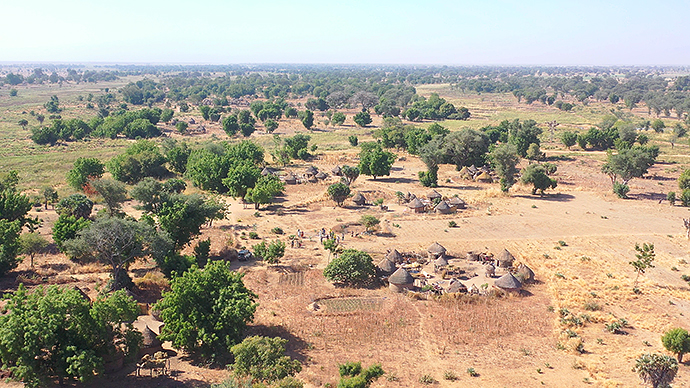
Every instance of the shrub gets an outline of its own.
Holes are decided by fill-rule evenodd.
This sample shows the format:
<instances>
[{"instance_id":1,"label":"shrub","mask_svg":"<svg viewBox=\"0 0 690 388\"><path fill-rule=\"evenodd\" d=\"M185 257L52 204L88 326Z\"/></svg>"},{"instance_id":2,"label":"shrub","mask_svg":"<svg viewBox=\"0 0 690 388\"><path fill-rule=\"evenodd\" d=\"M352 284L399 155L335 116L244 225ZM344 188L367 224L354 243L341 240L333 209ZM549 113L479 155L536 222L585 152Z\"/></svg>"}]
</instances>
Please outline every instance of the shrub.
<instances>
[{"instance_id":1,"label":"shrub","mask_svg":"<svg viewBox=\"0 0 690 388\"><path fill-rule=\"evenodd\" d=\"M455 372L449 370L444 372L444 376L443 376L445 380L454 381L458 379L458 377L455 373Z\"/></svg>"},{"instance_id":2,"label":"shrub","mask_svg":"<svg viewBox=\"0 0 690 388\"><path fill-rule=\"evenodd\" d=\"M283 256L285 251L285 243L279 240L274 241L269 243L263 242L254 246L254 254L257 258L266 262L270 264L277 264Z\"/></svg>"},{"instance_id":3,"label":"shrub","mask_svg":"<svg viewBox=\"0 0 690 388\"><path fill-rule=\"evenodd\" d=\"M670 202L671 206L674 206L676 201L676 193L672 191L667 194L667 200Z\"/></svg>"},{"instance_id":4,"label":"shrub","mask_svg":"<svg viewBox=\"0 0 690 388\"><path fill-rule=\"evenodd\" d=\"M680 328L674 328L664 333L661 339L663 345L665 349L672 353L676 354L678 362L681 363L684 354L690 352L690 335L687 330Z\"/></svg>"},{"instance_id":5,"label":"shrub","mask_svg":"<svg viewBox=\"0 0 690 388\"><path fill-rule=\"evenodd\" d=\"M448 223L448 227L452 228L457 227L457 223L454 221L449 221Z\"/></svg>"},{"instance_id":6,"label":"shrub","mask_svg":"<svg viewBox=\"0 0 690 388\"><path fill-rule=\"evenodd\" d=\"M235 359L233 366L234 372L240 376L250 376L257 381L274 382L292 376L301 371L302 367L300 362L285 355L285 346L288 341L279 337L271 338L258 336L254 336L245 339L239 344L232 346L231 351Z\"/></svg>"},{"instance_id":7,"label":"shrub","mask_svg":"<svg viewBox=\"0 0 690 388\"><path fill-rule=\"evenodd\" d=\"M613 185L613 191L619 198L624 199L628 198L627 194L630 190L629 186L627 184L623 184L616 181Z\"/></svg>"},{"instance_id":8,"label":"shrub","mask_svg":"<svg viewBox=\"0 0 690 388\"><path fill-rule=\"evenodd\" d=\"M436 381L431 375L427 374L425 374L419 378L419 382L427 385L435 383Z\"/></svg>"},{"instance_id":9,"label":"shrub","mask_svg":"<svg viewBox=\"0 0 690 388\"><path fill-rule=\"evenodd\" d=\"M278 227L275 227L271 229L271 231L272 233L280 235L284 234L284 232L282 228Z\"/></svg>"},{"instance_id":10,"label":"shrub","mask_svg":"<svg viewBox=\"0 0 690 388\"><path fill-rule=\"evenodd\" d=\"M632 371L637 373L644 383L649 384L654 387L661 387L668 386L674 379L678 370L678 362L673 358L669 356L658 354L644 354L636 359L636 363Z\"/></svg>"},{"instance_id":11,"label":"shrub","mask_svg":"<svg viewBox=\"0 0 690 388\"><path fill-rule=\"evenodd\" d=\"M329 281L349 286L362 286L370 283L375 277L376 271L371 256L364 252L352 249L347 249L338 257L334 259L328 264L324 270L324 275Z\"/></svg>"},{"instance_id":12,"label":"shrub","mask_svg":"<svg viewBox=\"0 0 690 388\"><path fill-rule=\"evenodd\" d=\"M250 231L248 235L250 239L259 239L259 237L258 233L252 231L251 233Z\"/></svg>"},{"instance_id":13,"label":"shrub","mask_svg":"<svg viewBox=\"0 0 690 388\"><path fill-rule=\"evenodd\" d=\"M356 147L358 144L358 137L355 135L350 135L348 138L348 140L351 146Z\"/></svg>"},{"instance_id":14,"label":"shrub","mask_svg":"<svg viewBox=\"0 0 690 388\"><path fill-rule=\"evenodd\" d=\"M584 304L583 309L589 311L598 311L602 309L600 305L597 303L593 301L589 301Z\"/></svg>"},{"instance_id":15,"label":"shrub","mask_svg":"<svg viewBox=\"0 0 690 388\"><path fill-rule=\"evenodd\" d=\"M469 368L468 367L467 372L471 377L477 377L479 375L475 370L474 368Z\"/></svg>"}]
</instances>

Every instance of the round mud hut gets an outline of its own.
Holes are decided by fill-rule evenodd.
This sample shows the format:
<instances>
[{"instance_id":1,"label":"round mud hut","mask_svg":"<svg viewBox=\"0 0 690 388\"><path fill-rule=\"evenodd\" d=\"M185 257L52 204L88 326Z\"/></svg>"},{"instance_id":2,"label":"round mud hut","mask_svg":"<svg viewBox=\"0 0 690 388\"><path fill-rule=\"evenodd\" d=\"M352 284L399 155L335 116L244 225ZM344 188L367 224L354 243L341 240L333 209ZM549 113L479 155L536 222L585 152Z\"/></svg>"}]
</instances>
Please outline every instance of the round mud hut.
<instances>
[{"instance_id":1,"label":"round mud hut","mask_svg":"<svg viewBox=\"0 0 690 388\"><path fill-rule=\"evenodd\" d=\"M387 258L384 257L377 265L377 267L380 273L384 275L389 275L395 272L397 268L393 262Z\"/></svg>"},{"instance_id":2,"label":"round mud hut","mask_svg":"<svg viewBox=\"0 0 690 388\"><path fill-rule=\"evenodd\" d=\"M154 332L146 325L142 333L143 340L141 348L139 352L139 357L140 357L146 354L154 354L154 353L162 350L162 344Z\"/></svg>"},{"instance_id":3,"label":"round mud hut","mask_svg":"<svg viewBox=\"0 0 690 388\"><path fill-rule=\"evenodd\" d=\"M494 285L499 288L506 291L518 291L522 287L522 283L514 276L510 273L507 273L494 281Z\"/></svg>"},{"instance_id":4,"label":"round mud hut","mask_svg":"<svg viewBox=\"0 0 690 388\"><path fill-rule=\"evenodd\" d=\"M447 201L450 206L455 208L456 209L465 209L466 207L466 202L460 198L458 197L453 197Z\"/></svg>"},{"instance_id":5,"label":"round mud hut","mask_svg":"<svg viewBox=\"0 0 690 388\"><path fill-rule=\"evenodd\" d=\"M388 278L389 286L390 290L396 292L404 292L405 290L412 289L414 285L414 278L403 268L399 268Z\"/></svg>"},{"instance_id":6,"label":"round mud hut","mask_svg":"<svg viewBox=\"0 0 690 388\"><path fill-rule=\"evenodd\" d=\"M305 175L308 177L312 177L316 175L318 172L318 170L313 166L308 166L305 171Z\"/></svg>"},{"instance_id":7,"label":"round mud hut","mask_svg":"<svg viewBox=\"0 0 690 388\"><path fill-rule=\"evenodd\" d=\"M315 178L319 180L323 180L327 178L327 175L323 172L318 172L315 176Z\"/></svg>"},{"instance_id":8,"label":"round mud hut","mask_svg":"<svg viewBox=\"0 0 690 388\"><path fill-rule=\"evenodd\" d=\"M417 198L412 199L408 204L408 208L413 209L415 213L423 213L425 209L425 205Z\"/></svg>"},{"instance_id":9,"label":"round mud hut","mask_svg":"<svg viewBox=\"0 0 690 388\"><path fill-rule=\"evenodd\" d=\"M450 207L446 201L441 201L435 208L436 213L443 214L448 214L452 213L453 209Z\"/></svg>"},{"instance_id":10,"label":"round mud hut","mask_svg":"<svg viewBox=\"0 0 690 388\"><path fill-rule=\"evenodd\" d=\"M366 202L366 198L359 192L353 196L352 200L355 204L359 206L363 206Z\"/></svg>"},{"instance_id":11,"label":"round mud hut","mask_svg":"<svg viewBox=\"0 0 690 388\"><path fill-rule=\"evenodd\" d=\"M534 281L535 274L534 273L528 266L524 264L519 264L516 276L522 283L526 283Z\"/></svg>"},{"instance_id":12,"label":"round mud hut","mask_svg":"<svg viewBox=\"0 0 690 388\"><path fill-rule=\"evenodd\" d=\"M483 172L477 176L475 180L479 182L487 183L491 183L494 181L493 180L491 176L488 172Z\"/></svg>"},{"instance_id":13,"label":"round mud hut","mask_svg":"<svg viewBox=\"0 0 690 388\"><path fill-rule=\"evenodd\" d=\"M456 293L467 293L468 291L467 287L464 284L457 280L454 279L450 281L450 285L444 290L446 294L447 293L453 294Z\"/></svg>"},{"instance_id":14,"label":"round mud hut","mask_svg":"<svg viewBox=\"0 0 690 388\"><path fill-rule=\"evenodd\" d=\"M427 198L432 201L436 200L434 199L438 199L442 198L442 195L435 190L431 190L427 195Z\"/></svg>"},{"instance_id":15,"label":"round mud hut","mask_svg":"<svg viewBox=\"0 0 690 388\"><path fill-rule=\"evenodd\" d=\"M435 260L441 257L445 256L446 252L447 252L445 248L437 242L435 242L427 249L429 259L434 260Z\"/></svg>"},{"instance_id":16,"label":"round mud hut","mask_svg":"<svg viewBox=\"0 0 690 388\"><path fill-rule=\"evenodd\" d=\"M515 260L514 256L506 249L504 249L498 256L496 260L499 268L508 268L512 267L513 263Z\"/></svg>"},{"instance_id":17,"label":"round mud hut","mask_svg":"<svg viewBox=\"0 0 690 388\"><path fill-rule=\"evenodd\" d=\"M448 261L442 256L434 260L434 270L437 271L441 270L447 267L448 265Z\"/></svg>"},{"instance_id":18,"label":"round mud hut","mask_svg":"<svg viewBox=\"0 0 690 388\"><path fill-rule=\"evenodd\" d=\"M390 261L394 263L402 263L403 261L403 256L396 250L398 249L393 249L393 250L388 253L387 253L385 257Z\"/></svg>"},{"instance_id":19,"label":"round mud hut","mask_svg":"<svg viewBox=\"0 0 690 388\"><path fill-rule=\"evenodd\" d=\"M291 173L286 176L285 175L284 182L287 184L292 185L297 184L297 177L293 174Z\"/></svg>"},{"instance_id":20,"label":"round mud hut","mask_svg":"<svg viewBox=\"0 0 690 388\"><path fill-rule=\"evenodd\" d=\"M340 176L342 175L342 171L340 166L336 166L331 170L332 174L336 176Z\"/></svg>"},{"instance_id":21,"label":"round mud hut","mask_svg":"<svg viewBox=\"0 0 690 388\"><path fill-rule=\"evenodd\" d=\"M466 180L470 180L472 179L472 175L469 170L466 166L463 166L461 170L459 172L461 178Z\"/></svg>"}]
</instances>

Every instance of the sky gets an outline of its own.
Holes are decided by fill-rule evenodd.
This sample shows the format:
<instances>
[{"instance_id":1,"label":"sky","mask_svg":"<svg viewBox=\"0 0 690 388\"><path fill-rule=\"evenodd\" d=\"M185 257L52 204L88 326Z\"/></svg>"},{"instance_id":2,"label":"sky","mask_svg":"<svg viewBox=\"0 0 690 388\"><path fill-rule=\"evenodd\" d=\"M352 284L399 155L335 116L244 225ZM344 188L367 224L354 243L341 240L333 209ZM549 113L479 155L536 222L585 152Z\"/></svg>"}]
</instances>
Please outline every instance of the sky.
<instances>
[{"instance_id":1,"label":"sky","mask_svg":"<svg viewBox=\"0 0 690 388\"><path fill-rule=\"evenodd\" d=\"M492 65L690 65L690 0L612 0L478 0L470 1L416 0L344 0L334 1L290 0L198 0L190 1L168 0L0 0L0 62L100 63L203 64L276 63Z\"/></svg>"}]
</instances>

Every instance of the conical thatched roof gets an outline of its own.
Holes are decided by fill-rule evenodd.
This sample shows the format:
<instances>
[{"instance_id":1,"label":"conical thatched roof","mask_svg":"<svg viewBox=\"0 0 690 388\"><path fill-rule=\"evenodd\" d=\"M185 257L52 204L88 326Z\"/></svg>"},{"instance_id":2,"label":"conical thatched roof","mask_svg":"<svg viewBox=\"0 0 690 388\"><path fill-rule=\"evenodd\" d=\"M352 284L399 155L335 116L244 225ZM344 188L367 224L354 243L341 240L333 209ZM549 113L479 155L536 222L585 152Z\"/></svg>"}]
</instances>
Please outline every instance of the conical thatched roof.
<instances>
[{"instance_id":1,"label":"conical thatched roof","mask_svg":"<svg viewBox=\"0 0 690 388\"><path fill-rule=\"evenodd\" d=\"M342 174L341 167L339 166L335 166L331 171L334 175L339 176Z\"/></svg>"},{"instance_id":2,"label":"conical thatched roof","mask_svg":"<svg viewBox=\"0 0 690 388\"><path fill-rule=\"evenodd\" d=\"M522 287L521 282L514 276L510 273L507 273L499 278L494 282L495 286L504 289L518 289Z\"/></svg>"},{"instance_id":3,"label":"conical thatched roof","mask_svg":"<svg viewBox=\"0 0 690 388\"><path fill-rule=\"evenodd\" d=\"M470 165L472 166L468 167L468 172L473 175L477 172L478 172L478 170L475 165Z\"/></svg>"},{"instance_id":4,"label":"conical thatched roof","mask_svg":"<svg viewBox=\"0 0 690 388\"><path fill-rule=\"evenodd\" d=\"M428 251L429 253L436 254L444 254L446 253L446 249L441 245L437 242L434 242L433 244L429 246Z\"/></svg>"},{"instance_id":5,"label":"conical thatched roof","mask_svg":"<svg viewBox=\"0 0 690 388\"><path fill-rule=\"evenodd\" d=\"M437 213L446 214L450 213L452 210L451 208L446 201L442 201L436 206L435 210Z\"/></svg>"},{"instance_id":6,"label":"conical thatched roof","mask_svg":"<svg viewBox=\"0 0 690 388\"><path fill-rule=\"evenodd\" d=\"M513 255L506 249L505 249L498 255L497 259L499 266L503 268L507 268L511 266L515 259Z\"/></svg>"},{"instance_id":7,"label":"conical thatched roof","mask_svg":"<svg viewBox=\"0 0 690 388\"><path fill-rule=\"evenodd\" d=\"M409 202L408 207L412 209L416 209L425 207L425 206L418 198L414 198L413 200Z\"/></svg>"},{"instance_id":8,"label":"conical thatched roof","mask_svg":"<svg viewBox=\"0 0 690 388\"><path fill-rule=\"evenodd\" d=\"M403 268L398 268L388 279L389 283L396 285L406 285L413 284L414 278Z\"/></svg>"},{"instance_id":9,"label":"conical thatched roof","mask_svg":"<svg viewBox=\"0 0 690 388\"><path fill-rule=\"evenodd\" d=\"M482 182L486 182L490 183L494 181L493 180L490 174L486 172L482 172L481 174L476 177L476 180Z\"/></svg>"},{"instance_id":10,"label":"conical thatched roof","mask_svg":"<svg viewBox=\"0 0 690 388\"><path fill-rule=\"evenodd\" d=\"M445 289L446 293L450 293L467 292L467 287L459 281L452 281L450 285Z\"/></svg>"},{"instance_id":11,"label":"conical thatched roof","mask_svg":"<svg viewBox=\"0 0 690 388\"><path fill-rule=\"evenodd\" d=\"M387 258L383 258L378 264L377 266L383 273L390 274L394 272L395 272L396 268L395 264L390 260Z\"/></svg>"},{"instance_id":12,"label":"conical thatched roof","mask_svg":"<svg viewBox=\"0 0 690 388\"><path fill-rule=\"evenodd\" d=\"M431 190L427 195L427 197L431 200L442 197L442 195L435 190Z\"/></svg>"},{"instance_id":13,"label":"conical thatched roof","mask_svg":"<svg viewBox=\"0 0 690 388\"><path fill-rule=\"evenodd\" d=\"M524 282L526 282L534 280L534 276L535 276L534 272L527 266L523 264L519 266L517 273L518 277Z\"/></svg>"},{"instance_id":14,"label":"conical thatched roof","mask_svg":"<svg viewBox=\"0 0 690 388\"><path fill-rule=\"evenodd\" d=\"M448 262L445 258L441 257L440 257L434 261L434 265L437 267L443 267L448 266Z\"/></svg>"},{"instance_id":15,"label":"conical thatched roof","mask_svg":"<svg viewBox=\"0 0 690 388\"><path fill-rule=\"evenodd\" d=\"M271 175L275 173L276 172L272 169L268 167L266 167L262 170L261 175L264 176Z\"/></svg>"},{"instance_id":16,"label":"conical thatched roof","mask_svg":"<svg viewBox=\"0 0 690 388\"><path fill-rule=\"evenodd\" d=\"M142 333L143 339L143 343L142 341L143 348L156 348L161 346L161 342L157 337L155 333L146 325Z\"/></svg>"},{"instance_id":17,"label":"conical thatched roof","mask_svg":"<svg viewBox=\"0 0 690 388\"><path fill-rule=\"evenodd\" d=\"M360 205L364 205L362 204L366 203L366 198L359 192L353 196L352 200L355 204Z\"/></svg>"},{"instance_id":18,"label":"conical thatched roof","mask_svg":"<svg viewBox=\"0 0 690 388\"><path fill-rule=\"evenodd\" d=\"M454 206L457 208L462 209L464 209L466 206L466 202L460 198L458 197L452 197L448 202L449 205Z\"/></svg>"},{"instance_id":19,"label":"conical thatched roof","mask_svg":"<svg viewBox=\"0 0 690 388\"><path fill-rule=\"evenodd\" d=\"M289 182L296 183L297 181L297 177L293 174L291 173L286 176L285 175L284 181L287 183L291 183Z\"/></svg>"},{"instance_id":20,"label":"conical thatched roof","mask_svg":"<svg viewBox=\"0 0 690 388\"><path fill-rule=\"evenodd\" d=\"M459 172L460 176L463 177L471 176L471 174L467 167L465 166L463 166L461 170Z\"/></svg>"},{"instance_id":21,"label":"conical thatched roof","mask_svg":"<svg viewBox=\"0 0 690 388\"><path fill-rule=\"evenodd\" d=\"M394 263L402 262L403 258L403 256L396 250L398 249L394 249L386 255L386 258Z\"/></svg>"},{"instance_id":22,"label":"conical thatched roof","mask_svg":"<svg viewBox=\"0 0 690 388\"><path fill-rule=\"evenodd\" d=\"M319 172L318 171L314 166L310 166L306 168L305 173L308 175L315 175Z\"/></svg>"},{"instance_id":23,"label":"conical thatched roof","mask_svg":"<svg viewBox=\"0 0 690 388\"><path fill-rule=\"evenodd\" d=\"M314 176L318 179L322 180L327 178L327 175L326 174L322 172L319 172Z\"/></svg>"}]
</instances>

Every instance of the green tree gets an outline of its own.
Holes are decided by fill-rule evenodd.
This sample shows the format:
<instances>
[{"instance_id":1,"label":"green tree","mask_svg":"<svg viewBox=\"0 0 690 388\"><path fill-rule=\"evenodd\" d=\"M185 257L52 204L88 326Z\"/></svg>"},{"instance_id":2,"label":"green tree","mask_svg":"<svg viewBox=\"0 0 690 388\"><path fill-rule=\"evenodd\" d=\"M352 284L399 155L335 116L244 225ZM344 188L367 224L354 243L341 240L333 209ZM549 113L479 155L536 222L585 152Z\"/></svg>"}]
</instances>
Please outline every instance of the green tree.
<instances>
[{"instance_id":1,"label":"green tree","mask_svg":"<svg viewBox=\"0 0 690 388\"><path fill-rule=\"evenodd\" d=\"M370 232L380 224L380 220L374 216L370 215L363 215L360 220L360 223L364 226L365 226L367 232Z\"/></svg>"},{"instance_id":2,"label":"green tree","mask_svg":"<svg viewBox=\"0 0 690 388\"><path fill-rule=\"evenodd\" d=\"M54 224L52 230L52 237L59 250L63 252L65 251L64 242L76 238L78 233L90 225L91 221L85 218L81 218L70 215L61 215Z\"/></svg>"},{"instance_id":3,"label":"green tree","mask_svg":"<svg viewBox=\"0 0 690 388\"><path fill-rule=\"evenodd\" d=\"M297 134L292 137L288 137L284 139L285 148L290 157L294 159L301 159L306 160L310 156L307 149L308 147L308 143L312 138L308 135L301 134Z\"/></svg>"},{"instance_id":4,"label":"green tree","mask_svg":"<svg viewBox=\"0 0 690 388\"><path fill-rule=\"evenodd\" d=\"M228 189L229 194L235 198L243 198L247 194L247 190L254 187L261 176L261 170L250 162L245 162L243 163L239 163L229 168L227 175L227 177L222 180L223 183Z\"/></svg>"},{"instance_id":5,"label":"green tree","mask_svg":"<svg viewBox=\"0 0 690 388\"><path fill-rule=\"evenodd\" d=\"M682 363L682 359L684 354L690 352L690 335L687 330L680 328L674 328L664 333L661 339L663 345L666 350L675 354L679 363Z\"/></svg>"},{"instance_id":6,"label":"green tree","mask_svg":"<svg viewBox=\"0 0 690 388\"><path fill-rule=\"evenodd\" d=\"M602 167L602 172L606 173L610 178L613 186L617 183L619 178L625 186L631 179L641 177L646 174L649 168L655 164L659 151L658 146L634 146L634 147L620 150L616 153L609 152L606 163Z\"/></svg>"},{"instance_id":7,"label":"green tree","mask_svg":"<svg viewBox=\"0 0 690 388\"><path fill-rule=\"evenodd\" d=\"M440 148L444 158L447 162L455 165L458 171L464 166L477 165L483 165L485 161L485 157L489 146L489 137L484 133L471 129L463 129L446 135L440 143Z\"/></svg>"},{"instance_id":8,"label":"green tree","mask_svg":"<svg viewBox=\"0 0 690 388\"><path fill-rule=\"evenodd\" d=\"M330 198L335 201L338 206L342 206L344 201L350 194L350 190L349 186L343 183L337 183L329 186L327 192Z\"/></svg>"},{"instance_id":9,"label":"green tree","mask_svg":"<svg viewBox=\"0 0 690 388\"><path fill-rule=\"evenodd\" d=\"M385 373L380 364L375 364L366 369L363 370L360 362L347 362L347 363L339 365L339 372L341 379L336 387L341 388L367 388L377 379Z\"/></svg>"},{"instance_id":10,"label":"green tree","mask_svg":"<svg viewBox=\"0 0 690 388\"><path fill-rule=\"evenodd\" d=\"M645 243L641 246L637 243L635 244L636 256L635 254L637 260L628 263L632 266L636 273L636 276L634 284L634 289L637 285L637 282L640 274L644 274L648 268L654 268L653 262L655 259L654 244L649 243Z\"/></svg>"},{"instance_id":11,"label":"green tree","mask_svg":"<svg viewBox=\"0 0 690 388\"><path fill-rule=\"evenodd\" d=\"M514 183L517 172L517 168L516 167L519 161L519 157L515 146L511 144L501 144L493 149L489 154L489 158L492 166L500 178L501 182L501 190L506 193Z\"/></svg>"},{"instance_id":12,"label":"green tree","mask_svg":"<svg viewBox=\"0 0 690 388\"><path fill-rule=\"evenodd\" d=\"M222 180L227 177L228 171L232 163L226 155L227 150L221 147L220 152L203 148L192 151L189 157L186 167L186 175L192 182L196 186L204 190L210 191L223 192L227 191L227 187L223 185Z\"/></svg>"},{"instance_id":13,"label":"green tree","mask_svg":"<svg viewBox=\"0 0 690 388\"><path fill-rule=\"evenodd\" d=\"M27 125L29 124L27 120L25 119L21 119L18 121L18 125L22 127L22 129L26 130Z\"/></svg>"},{"instance_id":14,"label":"green tree","mask_svg":"<svg viewBox=\"0 0 690 388\"><path fill-rule=\"evenodd\" d=\"M57 189L56 191L53 187L47 186L45 187L44 187L42 191L45 207L45 209L48 209L48 205L50 202L54 207L58 200L59 199Z\"/></svg>"},{"instance_id":15,"label":"green tree","mask_svg":"<svg viewBox=\"0 0 690 388\"><path fill-rule=\"evenodd\" d=\"M648 384L655 388L667 387L674 379L678 370L678 362L672 357L659 354L642 354L636 361L633 372L637 373L641 380L646 384Z\"/></svg>"},{"instance_id":16,"label":"green tree","mask_svg":"<svg viewBox=\"0 0 690 388\"><path fill-rule=\"evenodd\" d=\"M20 253L30 256L30 264L33 269L34 266L34 259L35 255L43 252L48 245L48 241L39 234L34 232L30 233L25 233L19 236Z\"/></svg>"},{"instance_id":17,"label":"green tree","mask_svg":"<svg viewBox=\"0 0 690 388\"><path fill-rule=\"evenodd\" d=\"M335 258L328 264L324 270L324 275L329 281L348 286L363 286L368 284L375 278L376 272L371 256L364 252L352 249L346 249L339 257Z\"/></svg>"},{"instance_id":18,"label":"green tree","mask_svg":"<svg viewBox=\"0 0 690 388\"><path fill-rule=\"evenodd\" d=\"M357 125L361 127L365 127L372 122L372 119L368 111L364 110L359 112L353 117L353 120Z\"/></svg>"},{"instance_id":19,"label":"green tree","mask_svg":"<svg viewBox=\"0 0 690 388\"><path fill-rule=\"evenodd\" d=\"M269 338L270 337L252 336L245 339L240 343L231 347L231 351L234 357L233 371L241 377L250 376L256 381L267 382L274 382L289 376L293 376L297 373L301 371L301 363L285 355L285 346L288 341L279 337Z\"/></svg>"},{"instance_id":20,"label":"green tree","mask_svg":"<svg viewBox=\"0 0 690 388\"><path fill-rule=\"evenodd\" d=\"M72 216L79 218L89 218L93 208L93 202L84 195L82 194L74 194L60 200L56 207L56 211L59 215Z\"/></svg>"},{"instance_id":21,"label":"green tree","mask_svg":"<svg viewBox=\"0 0 690 388\"><path fill-rule=\"evenodd\" d=\"M101 217L79 232L76 238L62 242L69 256L84 262L93 260L111 266L111 280L110 289L114 290L131 287L131 279L127 273L130 264L137 258L142 258L150 255L155 259L159 259L167 255L170 250L172 243L166 235L159 233L152 227L145 223L113 217Z\"/></svg>"},{"instance_id":22,"label":"green tree","mask_svg":"<svg viewBox=\"0 0 690 388\"><path fill-rule=\"evenodd\" d=\"M248 189L244 198L246 202L255 204L255 209L259 209L260 205L266 204L270 204L274 198L282 193L284 189L284 185L277 176L269 174L269 175L259 177L254 187Z\"/></svg>"},{"instance_id":23,"label":"green tree","mask_svg":"<svg viewBox=\"0 0 690 388\"><path fill-rule=\"evenodd\" d=\"M160 337L161 341L171 341L174 348L183 349L202 359L218 360L224 358L235 344L239 343L246 326L253 318L257 305L255 301L257 297L253 292L246 288L242 280L243 275L230 270L229 263L221 261L211 261L202 270L195 266L183 274L170 280L170 289L156 305L164 324Z\"/></svg>"},{"instance_id":24,"label":"green tree","mask_svg":"<svg viewBox=\"0 0 690 388\"><path fill-rule=\"evenodd\" d=\"M278 122L272 119L268 119L264 122L264 126L266 130L267 131L265 132L272 133L278 128L279 124Z\"/></svg>"},{"instance_id":25,"label":"green tree","mask_svg":"<svg viewBox=\"0 0 690 388\"><path fill-rule=\"evenodd\" d=\"M544 195L544 191L550 188L555 188L557 184L556 180L549 177L545 168L539 164L530 164L523 170L523 174L521 178L522 183L527 184L532 184L532 195L535 195L539 191L540 195Z\"/></svg>"},{"instance_id":26,"label":"green tree","mask_svg":"<svg viewBox=\"0 0 690 388\"><path fill-rule=\"evenodd\" d=\"M223 118L222 123L223 130L225 131L227 135L231 137L233 136L238 132L239 128L239 124L237 120L237 116L235 115L230 115Z\"/></svg>"},{"instance_id":27,"label":"green tree","mask_svg":"<svg viewBox=\"0 0 690 388\"><path fill-rule=\"evenodd\" d=\"M169 199L162 204L157 214L159 223L161 228L168 233L174 244L174 249L178 250L187 245L193 238L199 234L202 225L220 217L225 215L225 209L223 205L217 202L199 195L194 194L188 196L179 194L169 196Z\"/></svg>"},{"instance_id":28,"label":"green tree","mask_svg":"<svg viewBox=\"0 0 690 388\"><path fill-rule=\"evenodd\" d=\"M381 146L375 143L362 143L362 149L359 154L360 158L359 170L361 174L372 176L375 180L377 176L389 176L392 165L397 158L397 156L390 152L382 150Z\"/></svg>"},{"instance_id":29,"label":"green tree","mask_svg":"<svg viewBox=\"0 0 690 388\"><path fill-rule=\"evenodd\" d=\"M574 145L577 143L577 134L569 131L566 131L561 134L560 139L562 143L565 147L569 149Z\"/></svg>"},{"instance_id":30,"label":"green tree","mask_svg":"<svg viewBox=\"0 0 690 388\"><path fill-rule=\"evenodd\" d=\"M157 144L148 140L139 140L127 149L124 154L121 154L110 160L107 165L108 169L116 180L130 184L135 184L145 177L155 177L160 178L166 174L167 170L164 166L166 159L162 154Z\"/></svg>"},{"instance_id":31,"label":"green tree","mask_svg":"<svg viewBox=\"0 0 690 388\"><path fill-rule=\"evenodd\" d=\"M339 126L343 125L343 124L346 119L346 115L341 112L334 112L330 119L331 123L335 126Z\"/></svg>"},{"instance_id":32,"label":"green tree","mask_svg":"<svg viewBox=\"0 0 690 388\"><path fill-rule=\"evenodd\" d=\"M205 105L202 105L198 107L200 112L201 113L204 120L209 120L211 108L210 107Z\"/></svg>"},{"instance_id":33,"label":"green tree","mask_svg":"<svg viewBox=\"0 0 690 388\"><path fill-rule=\"evenodd\" d=\"M662 120L658 119L655 119L651 124L652 129L656 132L658 133L663 132L664 128L665 128L665 124Z\"/></svg>"},{"instance_id":34,"label":"green tree","mask_svg":"<svg viewBox=\"0 0 690 388\"><path fill-rule=\"evenodd\" d=\"M312 127L314 123L314 117L313 112L309 110L305 110L302 115L301 121L303 125L306 129L311 130Z\"/></svg>"},{"instance_id":35,"label":"green tree","mask_svg":"<svg viewBox=\"0 0 690 388\"><path fill-rule=\"evenodd\" d=\"M164 189L162 183L152 178L146 177L130 190L130 196L141 203L140 209L153 213L158 213L161 207L169 198L169 192Z\"/></svg>"},{"instance_id":36,"label":"green tree","mask_svg":"<svg viewBox=\"0 0 690 388\"><path fill-rule=\"evenodd\" d=\"M175 125L175 129L181 134L185 134L188 128L188 124L186 121L180 120Z\"/></svg>"},{"instance_id":37,"label":"green tree","mask_svg":"<svg viewBox=\"0 0 690 388\"><path fill-rule=\"evenodd\" d=\"M67 173L67 183L76 190L83 190L90 179L100 179L105 171L105 165L96 158L87 158L79 157L74 163L73 168Z\"/></svg>"},{"instance_id":38,"label":"green tree","mask_svg":"<svg viewBox=\"0 0 690 388\"><path fill-rule=\"evenodd\" d=\"M103 199L106 205L106 209L109 215L112 216L120 213L122 203L127 200L127 191L124 184L121 182L110 179L97 179L95 180L90 180L89 184Z\"/></svg>"},{"instance_id":39,"label":"green tree","mask_svg":"<svg viewBox=\"0 0 690 388\"><path fill-rule=\"evenodd\" d=\"M682 172L678 179L678 185L681 190L685 190L690 189L690 169L687 169Z\"/></svg>"},{"instance_id":40,"label":"green tree","mask_svg":"<svg viewBox=\"0 0 690 388\"><path fill-rule=\"evenodd\" d=\"M344 181L349 187L359 176L360 172L358 167L356 166L353 167L345 165L341 168L341 173Z\"/></svg>"},{"instance_id":41,"label":"green tree","mask_svg":"<svg viewBox=\"0 0 690 388\"><path fill-rule=\"evenodd\" d=\"M177 142L173 141L170 143L163 143L164 148L165 156L169 165L173 171L183 175L186 171L186 167L191 151L186 142Z\"/></svg>"},{"instance_id":42,"label":"green tree","mask_svg":"<svg viewBox=\"0 0 690 388\"><path fill-rule=\"evenodd\" d=\"M240 132L246 137L249 137L255 130L254 126L256 121L249 110L242 110L237 113L237 120L239 127Z\"/></svg>"},{"instance_id":43,"label":"green tree","mask_svg":"<svg viewBox=\"0 0 690 388\"><path fill-rule=\"evenodd\" d=\"M284 255L286 244L280 240L276 240L266 245L266 242L262 242L254 246L254 255L259 259L264 261L269 264L275 264L279 263L280 259Z\"/></svg>"},{"instance_id":44,"label":"green tree","mask_svg":"<svg viewBox=\"0 0 690 388\"><path fill-rule=\"evenodd\" d=\"M163 109L163 110L160 117L160 121L166 123L170 122L174 115L174 111L171 109Z\"/></svg>"},{"instance_id":45,"label":"green tree","mask_svg":"<svg viewBox=\"0 0 690 388\"><path fill-rule=\"evenodd\" d=\"M115 354L119 347L127 358L136 356L142 339L140 334L131 324L137 317L139 309L136 303L122 291L100 298L91 304L75 288L52 286L46 288L40 287L30 292L21 284L17 291L8 298L5 308L8 313L0 316L0 359L15 379L23 381L27 387L46 386L56 379L63 385L65 378L87 381L103 371L103 356Z\"/></svg>"},{"instance_id":46,"label":"green tree","mask_svg":"<svg viewBox=\"0 0 690 388\"><path fill-rule=\"evenodd\" d=\"M358 137L355 135L350 135L348 138L348 140L350 144L352 147L356 147L358 145L359 141Z\"/></svg>"},{"instance_id":47,"label":"green tree","mask_svg":"<svg viewBox=\"0 0 690 388\"><path fill-rule=\"evenodd\" d=\"M160 136L162 132L157 126L153 124L147 119L141 118L142 119L137 119L127 124L122 133L129 139L148 138L156 137Z\"/></svg>"}]
</instances>

